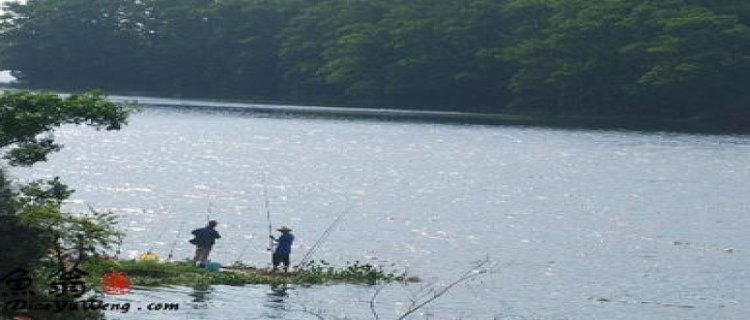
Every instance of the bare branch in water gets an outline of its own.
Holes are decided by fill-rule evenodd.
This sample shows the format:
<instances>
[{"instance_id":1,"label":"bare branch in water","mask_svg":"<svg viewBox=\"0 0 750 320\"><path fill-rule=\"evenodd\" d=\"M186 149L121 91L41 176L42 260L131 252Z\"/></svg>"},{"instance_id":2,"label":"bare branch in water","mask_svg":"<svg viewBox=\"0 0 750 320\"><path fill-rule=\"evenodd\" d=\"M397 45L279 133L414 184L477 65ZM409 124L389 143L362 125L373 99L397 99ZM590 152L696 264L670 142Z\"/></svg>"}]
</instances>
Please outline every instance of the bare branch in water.
<instances>
[{"instance_id":1,"label":"bare branch in water","mask_svg":"<svg viewBox=\"0 0 750 320\"><path fill-rule=\"evenodd\" d=\"M374 317L373 319L375 320L379 320L380 319L376 309L376 299L377 297L382 291L385 287L385 285L380 285L376 290L373 295L369 302L370 309Z\"/></svg>"},{"instance_id":2,"label":"bare branch in water","mask_svg":"<svg viewBox=\"0 0 750 320\"><path fill-rule=\"evenodd\" d=\"M470 280L480 275L488 273L493 265L489 257L487 257L477 262L472 268L471 268L463 273L454 281L439 289L436 289L430 286L421 288L419 293L422 293L418 296L414 297L408 310L396 319L401 320L405 319L410 315L428 305L447 293L457 285Z\"/></svg>"},{"instance_id":3,"label":"bare branch in water","mask_svg":"<svg viewBox=\"0 0 750 320\"><path fill-rule=\"evenodd\" d=\"M442 287L437 287L433 284L422 284L419 288L409 299L410 303L406 311L397 317L398 320L403 320L441 297L458 285L490 272L496 267L489 257L478 261L470 268L453 281ZM373 316L373 320L380 320L381 318L377 310L377 299L385 288L385 284L376 286L375 291L369 300L369 307ZM315 317L320 320L325 320L327 316L325 310L313 310L303 305L300 310ZM461 315L459 319L464 318Z\"/></svg>"},{"instance_id":4,"label":"bare branch in water","mask_svg":"<svg viewBox=\"0 0 750 320\"><path fill-rule=\"evenodd\" d=\"M313 316L320 320L324 320L326 319L324 316L325 312L322 310L313 310L304 305L301 305L300 310L301 311L305 313Z\"/></svg>"}]
</instances>

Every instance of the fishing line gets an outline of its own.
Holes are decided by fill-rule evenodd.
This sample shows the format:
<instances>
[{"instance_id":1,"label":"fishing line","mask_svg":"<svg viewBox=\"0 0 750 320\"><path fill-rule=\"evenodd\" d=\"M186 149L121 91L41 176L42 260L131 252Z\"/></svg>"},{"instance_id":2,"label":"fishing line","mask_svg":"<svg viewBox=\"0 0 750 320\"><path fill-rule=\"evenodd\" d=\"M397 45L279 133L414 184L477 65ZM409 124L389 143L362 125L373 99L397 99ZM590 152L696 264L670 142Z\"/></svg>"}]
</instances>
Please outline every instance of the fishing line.
<instances>
[{"instance_id":1,"label":"fishing line","mask_svg":"<svg viewBox=\"0 0 750 320\"><path fill-rule=\"evenodd\" d=\"M355 203L352 203L343 211L339 214L336 218L321 235L308 251L297 264L297 267L301 267L308 262L313 255L320 247L334 228L336 226L343 220L344 216L350 212L354 207Z\"/></svg>"},{"instance_id":2,"label":"fishing line","mask_svg":"<svg viewBox=\"0 0 750 320\"><path fill-rule=\"evenodd\" d=\"M168 262L171 262L173 257L173 253L176 246L178 240L184 227L185 222L186 221L182 220L178 229L177 235L176 236L170 249L167 259Z\"/></svg>"},{"instance_id":3,"label":"fishing line","mask_svg":"<svg viewBox=\"0 0 750 320\"><path fill-rule=\"evenodd\" d=\"M213 209L213 203L210 195L208 196L207 197L208 203L207 214L207 218L206 222L208 223L210 221Z\"/></svg>"},{"instance_id":4,"label":"fishing line","mask_svg":"<svg viewBox=\"0 0 750 320\"><path fill-rule=\"evenodd\" d=\"M247 244L243 246L241 251L240 252L240 253L235 260L235 262L241 263L243 257L248 247L248 244ZM252 235L251 233L251 237L252 239Z\"/></svg>"},{"instance_id":5,"label":"fishing line","mask_svg":"<svg viewBox=\"0 0 750 320\"><path fill-rule=\"evenodd\" d=\"M241 263L242 259L248 248L250 244L250 242L247 242L246 244L242 246L242 251L241 249L240 253L235 260L237 262ZM254 237L251 231L250 235L250 239L253 239Z\"/></svg>"},{"instance_id":6,"label":"fishing line","mask_svg":"<svg viewBox=\"0 0 750 320\"><path fill-rule=\"evenodd\" d=\"M267 192L267 182L265 177L264 175L263 181L263 185L264 189L263 190L264 204L268 225L269 244L267 248L267 251L272 251L274 247L274 241L272 237L272 224L270 216L269 201L268 195Z\"/></svg>"},{"instance_id":7,"label":"fishing line","mask_svg":"<svg viewBox=\"0 0 750 320\"><path fill-rule=\"evenodd\" d=\"M268 247L265 249L268 251L272 251L274 246L274 240L271 238L272 234L272 223L270 215L270 203L268 195L268 186L265 174L262 178L263 189L261 193L263 198L264 204L264 211L265 211L268 224L268 228L269 242ZM240 262L244 255L250 243L244 245L236 261Z\"/></svg>"},{"instance_id":8,"label":"fishing line","mask_svg":"<svg viewBox=\"0 0 750 320\"><path fill-rule=\"evenodd\" d=\"M162 229L157 238L155 242L154 240L151 245L147 251L145 252L148 253L152 253L156 243L157 243L160 241L167 230L168 229ZM145 213L148 212L144 209L141 210Z\"/></svg>"}]
</instances>

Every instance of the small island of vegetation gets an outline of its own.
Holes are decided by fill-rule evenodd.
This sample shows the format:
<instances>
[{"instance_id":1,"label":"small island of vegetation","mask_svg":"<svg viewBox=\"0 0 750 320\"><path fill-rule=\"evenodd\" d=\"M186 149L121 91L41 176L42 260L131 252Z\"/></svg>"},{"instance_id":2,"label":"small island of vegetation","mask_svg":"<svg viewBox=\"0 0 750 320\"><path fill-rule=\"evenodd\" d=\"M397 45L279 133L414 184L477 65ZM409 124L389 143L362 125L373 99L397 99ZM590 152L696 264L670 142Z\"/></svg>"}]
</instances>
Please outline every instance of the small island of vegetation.
<instances>
[{"instance_id":1,"label":"small island of vegetation","mask_svg":"<svg viewBox=\"0 0 750 320\"><path fill-rule=\"evenodd\" d=\"M334 267L323 261L312 262L295 271L288 272L272 272L266 269L252 267L239 263L225 267L220 271L197 267L194 262L190 261L167 263L134 260L118 261L94 259L81 266L90 273L90 282L96 284L104 275L114 272L123 272L129 276L134 285L147 286L176 285L188 286L203 285L252 285L261 284L278 285L285 284L308 285L331 283L347 283L373 285L379 282L404 281L419 281L414 277L408 277L404 274L397 274L386 272L382 268L373 266L369 264L351 263L344 267Z\"/></svg>"}]
</instances>

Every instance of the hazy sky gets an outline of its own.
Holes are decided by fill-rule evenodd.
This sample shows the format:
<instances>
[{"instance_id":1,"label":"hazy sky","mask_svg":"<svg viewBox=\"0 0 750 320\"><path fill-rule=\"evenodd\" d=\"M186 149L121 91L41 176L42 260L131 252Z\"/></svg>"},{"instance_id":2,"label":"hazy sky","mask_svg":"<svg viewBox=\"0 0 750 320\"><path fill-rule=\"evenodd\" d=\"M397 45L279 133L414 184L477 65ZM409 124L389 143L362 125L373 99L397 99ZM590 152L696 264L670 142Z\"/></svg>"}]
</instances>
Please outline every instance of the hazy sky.
<instances>
[{"instance_id":1,"label":"hazy sky","mask_svg":"<svg viewBox=\"0 0 750 320\"><path fill-rule=\"evenodd\" d=\"M11 81L12 79L8 73L9 72L4 71L0 71L0 83L3 83ZM3 13L2 6L5 2L8 2L5 0L0 0L0 13Z\"/></svg>"},{"instance_id":2,"label":"hazy sky","mask_svg":"<svg viewBox=\"0 0 750 320\"><path fill-rule=\"evenodd\" d=\"M2 9L2 5L7 2L14 2L11 0L0 0L0 12L1 14L3 10ZM21 1L19 1L24 3L27 1L25 0Z\"/></svg>"},{"instance_id":3,"label":"hazy sky","mask_svg":"<svg viewBox=\"0 0 750 320\"><path fill-rule=\"evenodd\" d=\"M0 71L0 83L3 83L11 81L13 79L9 74L7 71ZM0 13L3 13L2 6L5 2L9 2L6 0L0 0Z\"/></svg>"},{"instance_id":4,"label":"hazy sky","mask_svg":"<svg viewBox=\"0 0 750 320\"><path fill-rule=\"evenodd\" d=\"M0 71L0 83L6 83L12 81L14 78L10 76L10 74L6 71Z\"/></svg>"},{"instance_id":5,"label":"hazy sky","mask_svg":"<svg viewBox=\"0 0 750 320\"><path fill-rule=\"evenodd\" d=\"M10 76L9 72L5 71L0 71L0 83L5 83L13 80L13 77ZM10 2L10 0L0 0L0 13L2 13L3 12L2 7L3 4L7 2Z\"/></svg>"}]
</instances>

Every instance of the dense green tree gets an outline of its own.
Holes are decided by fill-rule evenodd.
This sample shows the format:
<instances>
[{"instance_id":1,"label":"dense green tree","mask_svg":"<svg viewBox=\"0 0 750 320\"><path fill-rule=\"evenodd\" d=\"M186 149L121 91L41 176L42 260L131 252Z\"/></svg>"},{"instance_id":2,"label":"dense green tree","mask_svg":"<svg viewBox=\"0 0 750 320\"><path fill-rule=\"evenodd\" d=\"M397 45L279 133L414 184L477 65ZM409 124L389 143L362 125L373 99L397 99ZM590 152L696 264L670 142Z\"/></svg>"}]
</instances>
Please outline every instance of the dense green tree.
<instances>
[{"instance_id":1,"label":"dense green tree","mask_svg":"<svg viewBox=\"0 0 750 320\"><path fill-rule=\"evenodd\" d=\"M41 161L45 161L48 154L59 150L63 147L56 143L51 135L54 129L64 124L84 124L99 129L116 130L126 123L126 118L134 106L115 104L107 101L102 93L96 92L74 95L64 98L50 93L6 92L0 95L0 149L4 153L3 157L10 166L29 166ZM53 229L58 235L57 239L68 244L77 241L76 234L87 236L90 245L107 245L112 240L110 236L117 235L106 225L97 225L96 222L104 222L112 217L105 215L99 215L93 220L71 216L61 211L61 203L74 192L56 178L48 181L38 181L23 185L13 185L11 180L7 178L4 167L0 167L0 216L11 223L22 224L32 229L39 229L48 234ZM4 236L3 245L11 243L18 238ZM45 252L29 252L30 256L43 255L49 247L45 247ZM12 266L19 267L19 261L13 261Z\"/></svg>"},{"instance_id":2,"label":"dense green tree","mask_svg":"<svg viewBox=\"0 0 750 320\"><path fill-rule=\"evenodd\" d=\"M56 178L48 181L37 181L24 185L18 185L8 178L4 166L0 166L0 246L6 249L0 264L0 277L20 268L33 271L28 275L35 277L50 273L49 268L56 269L56 264L71 249L82 249L90 254L92 250L108 248L119 240L122 235L114 229L115 217L109 213L92 212L86 215L73 215L62 210L62 203L74 192ZM63 98L51 93L5 92L0 95L0 149L9 166L29 166L44 160L49 153L60 150L62 146L56 143L51 135L55 128L67 124L80 124L107 130L117 130L126 123L127 116L133 109L133 105L122 105L108 102L102 93L94 92L79 94ZM79 318L69 315L51 314L42 310L33 310L29 312L34 318L47 319L64 319ZM0 313L4 316L12 316L14 311L4 308ZM16 298L11 296L1 296L0 302ZM37 296L43 299L47 291L38 291ZM80 316L87 319L95 315L87 313ZM32 285L31 290L40 289Z\"/></svg>"},{"instance_id":3,"label":"dense green tree","mask_svg":"<svg viewBox=\"0 0 750 320\"><path fill-rule=\"evenodd\" d=\"M51 93L5 92L0 95L0 149L3 153L2 157L10 166L29 166L41 161L45 161L48 154L59 150L63 147L56 143L51 135L55 128L68 124L80 124L107 130L118 130L124 125L129 114L133 109L134 105L124 105L108 102L100 91L73 95L63 98ZM58 238L69 244L78 238L70 238L78 234L85 235L92 245L107 245L112 240L109 236L116 235L105 225L97 226L94 221L68 215L61 211L62 202L74 192L57 179L46 181L38 181L23 185L14 186L5 173L5 167L0 167L0 217L24 224L31 228L40 228L48 232L53 228L59 234ZM105 215L96 216L104 221L111 218ZM13 238L2 238L12 242Z\"/></svg>"},{"instance_id":4,"label":"dense green tree","mask_svg":"<svg viewBox=\"0 0 750 320\"><path fill-rule=\"evenodd\" d=\"M102 92L90 92L72 95L64 99L51 93L5 92L0 95L0 149L8 150L3 158L9 160L11 165L31 165L37 162L46 160L46 156L51 152L60 150L61 146L55 143L53 138L50 134L54 128L67 124L84 124L107 130L118 130L125 122L131 107L127 105L121 105L108 102Z\"/></svg>"},{"instance_id":5,"label":"dense green tree","mask_svg":"<svg viewBox=\"0 0 750 320\"><path fill-rule=\"evenodd\" d=\"M412 1L406 6L395 7L386 18L381 28L388 31L392 59L386 68L386 94L395 102L408 102L412 104L428 104L433 107L462 105L469 110L476 110L476 106L490 106L490 111L497 111L508 102L507 83L514 70L511 64L503 60L499 54L509 37L502 7L503 1L490 0L484 1L454 1L448 2L428 0Z\"/></svg>"},{"instance_id":6,"label":"dense green tree","mask_svg":"<svg viewBox=\"0 0 750 320\"><path fill-rule=\"evenodd\" d=\"M218 2L212 9L214 14L221 23L215 36L224 40L214 52L221 63L213 63L209 70L208 78L215 87L223 89L222 95L234 95L259 99L276 99L282 96L279 90L281 79L280 65L281 61L279 54L281 44L280 33L305 4L299 0L270 0L249 2L239 0Z\"/></svg>"},{"instance_id":7,"label":"dense green tree","mask_svg":"<svg viewBox=\"0 0 750 320\"><path fill-rule=\"evenodd\" d=\"M516 1L511 9L520 13L530 10L547 14L543 21L522 22L517 25L516 43L505 50L507 58L522 65L521 71L515 75L511 86L519 94L520 102L526 105L535 104L569 113L678 115L686 116L719 107L734 107L748 101L748 93L736 85L750 81L747 72L750 34L746 25L741 24L738 13L724 13L716 12L693 1L678 0L662 1L640 0L636 1L614 0L605 1L562 0L549 2L531 1Z\"/></svg>"},{"instance_id":8,"label":"dense green tree","mask_svg":"<svg viewBox=\"0 0 750 320\"><path fill-rule=\"evenodd\" d=\"M369 74L364 74L357 78L356 72L367 70L354 70L349 68L377 68L376 63L355 55L339 56L348 50L354 51L367 46L369 36L374 36L373 24L380 20L386 9L383 5L385 1L366 1L358 0L350 1L322 0L308 7L292 20L282 33L282 42L280 52L282 59L284 88L295 97L323 97L349 95L372 95L368 90L377 79L362 80ZM372 65L357 65L364 62L372 62Z\"/></svg>"},{"instance_id":9,"label":"dense green tree","mask_svg":"<svg viewBox=\"0 0 750 320\"><path fill-rule=\"evenodd\" d=\"M19 79L42 87L71 88L127 86L138 81L137 73L131 72L137 69L138 60L142 53L139 49L144 30L137 16L143 11L141 1L108 1L68 0L64 1L32 0L23 5L13 4L9 6L1 24L3 44L0 48L4 65L14 71L14 75Z\"/></svg>"},{"instance_id":10,"label":"dense green tree","mask_svg":"<svg viewBox=\"0 0 750 320\"><path fill-rule=\"evenodd\" d=\"M27 86L66 89L102 88L164 95L289 100L302 102L500 112L528 112L539 109L546 113L678 117L685 118L727 114L746 114L750 91L744 89L750 81L750 5L745 1L709 0L447 0L184 0L32 0L22 4L10 4L0 26L0 69L11 70Z\"/></svg>"},{"instance_id":11,"label":"dense green tree","mask_svg":"<svg viewBox=\"0 0 750 320\"><path fill-rule=\"evenodd\" d=\"M425 0L404 2L380 0L376 1L322 1L308 8L285 29L282 51L286 73L285 78L287 84L307 95L322 91L327 94L342 95L363 102L436 108L463 104L470 108L478 104L499 106L507 91L505 83L512 73L510 64L501 59L499 52L505 38L499 1L452 2Z\"/></svg>"}]
</instances>

